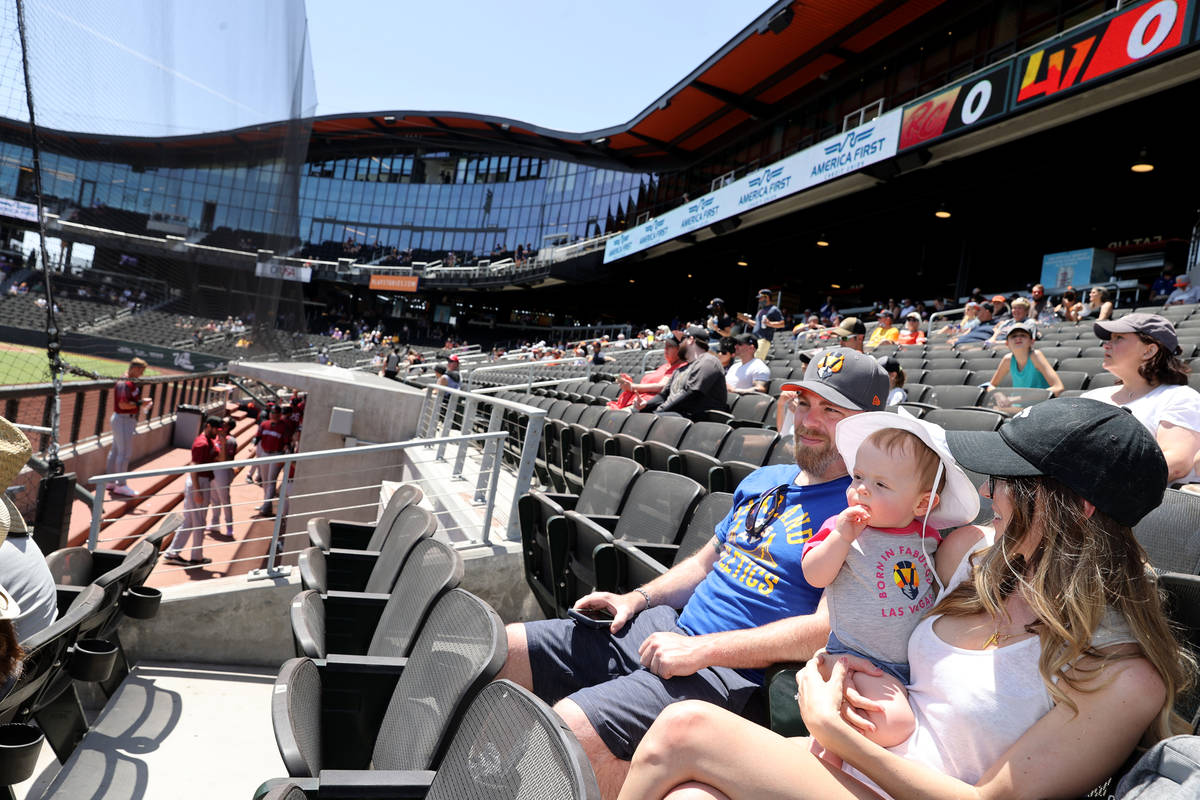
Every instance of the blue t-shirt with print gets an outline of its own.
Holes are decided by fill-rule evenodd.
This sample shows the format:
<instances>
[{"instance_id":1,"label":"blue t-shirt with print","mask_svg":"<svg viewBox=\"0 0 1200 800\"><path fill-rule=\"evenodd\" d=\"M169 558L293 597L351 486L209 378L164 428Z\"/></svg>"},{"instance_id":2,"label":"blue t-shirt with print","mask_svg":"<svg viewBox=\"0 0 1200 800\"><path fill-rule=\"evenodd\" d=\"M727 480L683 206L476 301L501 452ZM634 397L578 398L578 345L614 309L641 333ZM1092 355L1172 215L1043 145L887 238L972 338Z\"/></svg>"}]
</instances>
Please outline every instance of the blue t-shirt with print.
<instances>
[{"instance_id":1,"label":"blue t-shirt with print","mask_svg":"<svg viewBox=\"0 0 1200 800\"><path fill-rule=\"evenodd\" d=\"M756 627L784 618L813 613L822 593L805 580L801 566L804 545L824 520L847 508L846 491L851 479L847 476L817 485L799 486L794 483L800 469L794 465L773 465L757 469L738 485L730 513L716 526L715 533L721 545L718 561L690 598L679 617L679 625L693 635ZM786 483L786 503L759 538L751 542L746 535L746 518L759 497ZM760 525L764 511L759 512Z\"/></svg>"}]
</instances>

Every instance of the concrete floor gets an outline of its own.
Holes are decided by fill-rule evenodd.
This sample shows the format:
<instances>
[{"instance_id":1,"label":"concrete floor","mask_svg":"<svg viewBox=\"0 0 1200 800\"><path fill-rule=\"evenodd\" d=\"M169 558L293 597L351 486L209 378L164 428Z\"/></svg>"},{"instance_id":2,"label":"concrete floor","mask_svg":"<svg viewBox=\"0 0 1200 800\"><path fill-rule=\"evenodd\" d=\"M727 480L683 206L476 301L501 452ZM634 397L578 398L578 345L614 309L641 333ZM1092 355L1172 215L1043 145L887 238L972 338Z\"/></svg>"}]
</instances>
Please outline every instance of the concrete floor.
<instances>
[{"instance_id":1,"label":"concrete floor","mask_svg":"<svg viewBox=\"0 0 1200 800\"><path fill-rule=\"evenodd\" d=\"M92 723L92 729L62 769L48 746L43 747L33 779L14 787L17 797L27 800L107 800L248 798L264 779L286 775L276 747L270 716L270 703L276 670L181 663L141 662Z\"/></svg>"}]
</instances>

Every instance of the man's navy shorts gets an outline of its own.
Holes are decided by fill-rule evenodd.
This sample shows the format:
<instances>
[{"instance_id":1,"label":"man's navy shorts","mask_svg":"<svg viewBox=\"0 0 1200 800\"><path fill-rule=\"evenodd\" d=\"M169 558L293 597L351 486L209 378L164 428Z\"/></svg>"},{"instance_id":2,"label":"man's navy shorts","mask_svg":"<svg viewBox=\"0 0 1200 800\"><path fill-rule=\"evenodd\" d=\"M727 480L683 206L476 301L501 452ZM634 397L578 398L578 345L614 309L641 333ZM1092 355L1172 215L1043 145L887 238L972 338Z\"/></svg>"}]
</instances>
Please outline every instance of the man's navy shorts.
<instances>
[{"instance_id":1,"label":"man's navy shorts","mask_svg":"<svg viewBox=\"0 0 1200 800\"><path fill-rule=\"evenodd\" d=\"M692 675L663 680L641 666L638 648L650 634L662 631L688 635L677 623L678 614L667 606L657 606L639 614L616 635L561 619L525 623L534 693L551 704L567 696L580 707L609 750L619 759L630 760L646 731L666 705L688 699L703 700L739 713L759 684L731 668L707 667Z\"/></svg>"}]
</instances>

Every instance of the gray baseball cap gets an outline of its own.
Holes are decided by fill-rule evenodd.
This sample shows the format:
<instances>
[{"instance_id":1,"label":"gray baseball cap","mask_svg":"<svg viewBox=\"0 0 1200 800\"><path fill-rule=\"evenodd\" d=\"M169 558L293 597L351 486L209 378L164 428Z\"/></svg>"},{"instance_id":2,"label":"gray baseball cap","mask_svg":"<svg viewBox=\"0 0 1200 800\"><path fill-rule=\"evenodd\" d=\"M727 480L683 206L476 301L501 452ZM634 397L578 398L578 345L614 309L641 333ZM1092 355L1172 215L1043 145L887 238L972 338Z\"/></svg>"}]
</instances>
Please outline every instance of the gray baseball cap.
<instances>
[{"instance_id":1,"label":"gray baseball cap","mask_svg":"<svg viewBox=\"0 0 1200 800\"><path fill-rule=\"evenodd\" d=\"M1172 323L1161 315L1146 313L1130 313L1116 320L1098 321L1093 324L1094 335L1103 340L1109 340L1113 333L1138 333L1151 337L1173 355L1181 354L1176 331Z\"/></svg>"},{"instance_id":2,"label":"gray baseball cap","mask_svg":"<svg viewBox=\"0 0 1200 800\"><path fill-rule=\"evenodd\" d=\"M889 377L882 365L873 357L845 347L837 347L824 350L813 357L806 368L803 380L786 383L781 387L782 391L807 390L840 407L867 411L884 409L890 387Z\"/></svg>"}]
</instances>

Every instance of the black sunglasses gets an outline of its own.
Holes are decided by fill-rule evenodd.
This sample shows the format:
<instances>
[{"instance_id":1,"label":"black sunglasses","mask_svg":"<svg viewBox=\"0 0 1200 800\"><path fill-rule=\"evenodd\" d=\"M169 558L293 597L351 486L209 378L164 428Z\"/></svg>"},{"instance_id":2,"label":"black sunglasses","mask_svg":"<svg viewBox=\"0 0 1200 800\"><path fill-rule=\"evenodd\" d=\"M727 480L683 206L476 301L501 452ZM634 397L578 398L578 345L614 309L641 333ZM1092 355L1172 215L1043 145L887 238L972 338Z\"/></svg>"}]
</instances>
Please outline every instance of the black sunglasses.
<instances>
[{"instance_id":1,"label":"black sunglasses","mask_svg":"<svg viewBox=\"0 0 1200 800\"><path fill-rule=\"evenodd\" d=\"M765 531L778 518L786 500L786 493L791 483L785 483L776 486L758 498L751 507L746 519L746 530L747 538L753 543L760 539ZM764 519L759 520L759 515L765 513Z\"/></svg>"}]
</instances>

